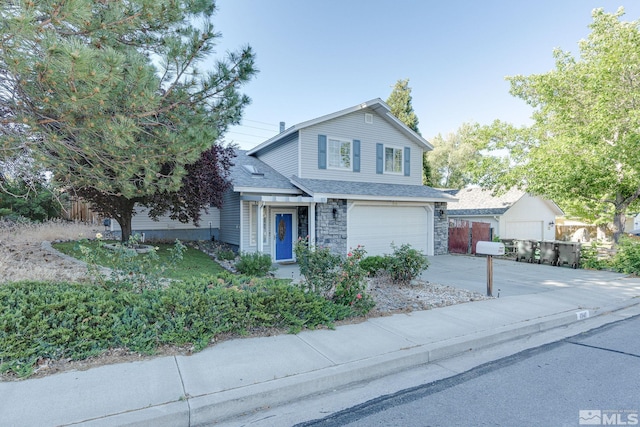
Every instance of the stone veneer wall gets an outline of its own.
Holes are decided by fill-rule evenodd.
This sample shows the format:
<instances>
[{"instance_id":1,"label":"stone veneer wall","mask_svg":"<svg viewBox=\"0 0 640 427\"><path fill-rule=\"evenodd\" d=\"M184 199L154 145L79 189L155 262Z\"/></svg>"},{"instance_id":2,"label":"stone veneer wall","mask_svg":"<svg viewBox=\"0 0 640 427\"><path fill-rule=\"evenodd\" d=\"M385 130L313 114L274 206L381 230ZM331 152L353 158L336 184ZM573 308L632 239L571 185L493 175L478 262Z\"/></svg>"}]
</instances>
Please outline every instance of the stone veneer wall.
<instances>
[{"instance_id":1,"label":"stone veneer wall","mask_svg":"<svg viewBox=\"0 0 640 427\"><path fill-rule=\"evenodd\" d=\"M347 204L345 199L328 199L326 204L316 204L316 245L320 247L328 247L333 254L345 255L347 251ZM336 215L335 220L333 212L336 208Z\"/></svg>"},{"instance_id":2,"label":"stone veneer wall","mask_svg":"<svg viewBox=\"0 0 640 427\"><path fill-rule=\"evenodd\" d=\"M298 218L298 238L304 238L309 235L308 218L308 210L309 210L307 206L301 206L297 208Z\"/></svg>"},{"instance_id":3,"label":"stone veneer wall","mask_svg":"<svg viewBox=\"0 0 640 427\"><path fill-rule=\"evenodd\" d=\"M434 255L442 255L448 253L448 234L449 228L447 212L447 202L435 202L434 207ZM441 209L445 213L442 215L438 215Z\"/></svg>"}]
</instances>

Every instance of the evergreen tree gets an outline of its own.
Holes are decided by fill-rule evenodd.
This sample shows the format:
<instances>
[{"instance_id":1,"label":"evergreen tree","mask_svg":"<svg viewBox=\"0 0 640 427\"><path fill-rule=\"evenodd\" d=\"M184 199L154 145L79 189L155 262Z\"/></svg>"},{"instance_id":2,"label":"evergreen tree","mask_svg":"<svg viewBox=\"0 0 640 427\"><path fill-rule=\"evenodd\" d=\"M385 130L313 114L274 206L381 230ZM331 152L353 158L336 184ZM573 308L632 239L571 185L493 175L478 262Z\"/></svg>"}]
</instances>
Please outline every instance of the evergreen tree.
<instances>
[{"instance_id":1,"label":"evergreen tree","mask_svg":"<svg viewBox=\"0 0 640 427\"><path fill-rule=\"evenodd\" d=\"M409 78L402 80L398 80L394 86L392 91L386 102L389 106L392 114L420 136L420 132L418 126L419 120L413 109L412 103L411 90L409 86ZM431 167L426 154L423 157L423 184L430 186L434 184L432 177Z\"/></svg>"},{"instance_id":2,"label":"evergreen tree","mask_svg":"<svg viewBox=\"0 0 640 427\"><path fill-rule=\"evenodd\" d=\"M212 20L216 4L210 0L143 0L117 1L67 0L18 1L6 0L0 6L0 100L1 110L0 155L6 159L29 155L37 168L52 171L54 183L90 201L96 210L117 220L123 231L123 240L131 234L131 220L136 203L154 208L154 214L162 214L163 207L157 203L159 196L184 204L171 212L180 220L198 219L196 213L210 202L221 204L221 198L206 192L203 187L211 185L216 189L225 189L229 182L224 182L232 150L222 146L221 137L230 125L240 122L242 110L250 100L238 91L255 73L254 56L249 46L214 62L210 57L220 35L214 31ZM211 169L207 176L224 181L218 183L198 182L201 192L183 192L183 186L190 183L189 166L203 161ZM193 201L187 198L198 193Z\"/></svg>"},{"instance_id":3,"label":"evergreen tree","mask_svg":"<svg viewBox=\"0 0 640 427\"><path fill-rule=\"evenodd\" d=\"M418 127L418 118L413 109L412 104L411 89L409 86L409 79L405 79L403 80L398 80L394 86L392 91L386 102L389 106L391 110L391 113L416 133L420 134Z\"/></svg>"}]
</instances>

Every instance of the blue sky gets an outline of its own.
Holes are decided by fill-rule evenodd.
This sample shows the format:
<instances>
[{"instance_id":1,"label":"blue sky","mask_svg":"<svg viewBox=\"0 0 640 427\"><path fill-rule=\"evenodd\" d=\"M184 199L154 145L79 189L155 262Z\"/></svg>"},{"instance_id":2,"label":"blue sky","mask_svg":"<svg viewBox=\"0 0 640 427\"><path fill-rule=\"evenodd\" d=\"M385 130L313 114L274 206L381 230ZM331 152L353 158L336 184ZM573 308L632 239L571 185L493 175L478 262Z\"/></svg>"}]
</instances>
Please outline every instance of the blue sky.
<instances>
[{"instance_id":1,"label":"blue sky","mask_svg":"<svg viewBox=\"0 0 640 427\"><path fill-rule=\"evenodd\" d=\"M557 47L577 54L577 42L587 37L593 8L601 8L613 13L622 5L626 13L624 20L640 19L640 2L629 0L466 0L217 0L218 10L213 23L223 35L217 50L221 53L249 44L255 51L259 73L242 91L252 98L252 104L246 108L242 125L232 128L225 138L248 150L277 133L279 121L284 121L287 127L376 98L386 100L398 79L410 78L414 108L422 135L427 138L456 131L464 122L488 123L498 119L521 125L530 123L531 109L522 101L509 95L509 85L503 77L510 75L544 73L554 68L552 50Z\"/></svg>"}]
</instances>

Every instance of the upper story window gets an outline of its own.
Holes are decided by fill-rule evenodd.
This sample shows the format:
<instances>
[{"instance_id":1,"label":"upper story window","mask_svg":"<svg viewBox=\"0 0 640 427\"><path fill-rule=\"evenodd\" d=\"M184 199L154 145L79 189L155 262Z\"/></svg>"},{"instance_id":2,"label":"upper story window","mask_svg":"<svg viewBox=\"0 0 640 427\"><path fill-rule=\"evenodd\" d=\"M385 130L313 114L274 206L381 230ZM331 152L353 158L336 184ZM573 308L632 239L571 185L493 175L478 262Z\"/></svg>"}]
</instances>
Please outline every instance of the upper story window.
<instances>
[{"instance_id":1,"label":"upper story window","mask_svg":"<svg viewBox=\"0 0 640 427\"><path fill-rule=\"evenodd\" d=\"M328 165L330 168L343 169L351 169L352 161L352 145L351 141L331 138L328 138Z\"/></svg>"},{"instance_id":2,"label":"upper story window","mask_svg":"<svg viewBox=\"0 0 640 427\"><path fill-rule=\"evenodd\" d=\"M376 143L376 174L394 174L407 176L411 176L411 147L401 147L387 146L381 143Z\"/></svg>"},{"instance_id":3,"label":"upper story window","mask_svg":"<svg viewBox=\"0 0 640 427\"><path fill-rule=\"evenodd\" d=\"M385 147L384 168L385 173L397 173L399 174L403 172L403 149L395 147Z\"/></svg>"}]
</instances>

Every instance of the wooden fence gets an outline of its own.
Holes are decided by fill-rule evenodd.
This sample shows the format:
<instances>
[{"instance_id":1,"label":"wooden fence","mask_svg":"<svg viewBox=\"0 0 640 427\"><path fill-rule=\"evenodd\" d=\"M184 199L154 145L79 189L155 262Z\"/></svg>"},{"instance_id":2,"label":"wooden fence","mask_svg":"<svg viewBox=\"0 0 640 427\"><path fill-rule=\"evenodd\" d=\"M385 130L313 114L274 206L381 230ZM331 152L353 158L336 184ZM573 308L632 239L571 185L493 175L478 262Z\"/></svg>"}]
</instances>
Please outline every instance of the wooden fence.
<instances>
[{"instance_id":1,"label":"wooden fence","mask_svg":"<svg viewBox=\"0 0 640 427\"><path fill-rule=\"evenodd\" d=\"M471 222L464 220L458 220L452 219L449 223L449 253L467 254L470 253L475 255L475 248L478 241L491 241L491 228L489 223L475 222Z\"/></svg>"}]
</instances>

